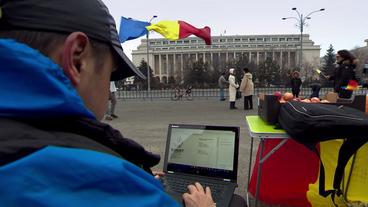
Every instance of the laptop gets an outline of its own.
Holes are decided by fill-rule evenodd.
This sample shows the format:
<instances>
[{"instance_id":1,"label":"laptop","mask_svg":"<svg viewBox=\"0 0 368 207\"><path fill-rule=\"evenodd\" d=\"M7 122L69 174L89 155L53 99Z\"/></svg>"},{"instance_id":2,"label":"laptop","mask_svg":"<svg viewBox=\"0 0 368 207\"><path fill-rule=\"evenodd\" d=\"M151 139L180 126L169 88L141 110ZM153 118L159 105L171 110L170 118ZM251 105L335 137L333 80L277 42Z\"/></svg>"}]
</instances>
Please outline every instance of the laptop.
<instances>
[{"instance_id":1,"label":"laptop","mask_svg":"<svg viewBox=\"0 0 368 207\"><path fill-rule=\"evenodd\" d=\"M209 186L211 190L212 195L217 207L225 207L229 206L235 189L237 185L238 153L239 145L239 127L224 126L191 125L179 124L169 124L168 131L163 172L167 174L160 179L167 193L181 204L183 204L182 197L183 193L188 191L187 186L196 182L201 183L204 187Z\"/></svg>"}]
</instances>

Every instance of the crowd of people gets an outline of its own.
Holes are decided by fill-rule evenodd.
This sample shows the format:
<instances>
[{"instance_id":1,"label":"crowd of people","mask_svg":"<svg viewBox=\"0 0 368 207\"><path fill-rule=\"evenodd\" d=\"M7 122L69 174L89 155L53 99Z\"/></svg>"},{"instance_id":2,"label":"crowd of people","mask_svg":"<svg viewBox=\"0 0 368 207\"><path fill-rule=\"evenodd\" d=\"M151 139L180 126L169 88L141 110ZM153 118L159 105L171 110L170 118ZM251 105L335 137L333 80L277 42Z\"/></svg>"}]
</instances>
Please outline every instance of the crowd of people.
<instances>
[{"instance_id":1,"label":"crowd of people","mask_svg":"<svg viewBox=\"0 0 368 207\"><path fill-rule=\"evenodd\" d=\"M356 74L356 70L358 63L358 61L350 51L346 50L339 50L336 55L335 69L333 74L327 75L319 71L314 74L310 83L311 90L311 94L309 98L320 97L320 91L322 86L321 79L323 78L329 81L333 81L333 87L334 91L338 96L339 98L350 99L353 93L353 89L347 87L351 81L359 82L359 79ZM218 80L218 84L220 89L220 101L226 100L224 90L228 84L230 109L238 109L235 105L237 99L237 93L242 95L244 98L244 110L253 109L253 104L252 97L254 94L254 88L253 77L248 67L244 67L242 77L240 84L237 82L235 75L235 69L231 68L222 72ZM301 89L303 82L299 71L293 71L290 75L290 86L294 98L299 98ZM368 74L368 64L364 64L363 74ZM228 72L228 79L227 77Z\"/></svg>"}]
</instances>

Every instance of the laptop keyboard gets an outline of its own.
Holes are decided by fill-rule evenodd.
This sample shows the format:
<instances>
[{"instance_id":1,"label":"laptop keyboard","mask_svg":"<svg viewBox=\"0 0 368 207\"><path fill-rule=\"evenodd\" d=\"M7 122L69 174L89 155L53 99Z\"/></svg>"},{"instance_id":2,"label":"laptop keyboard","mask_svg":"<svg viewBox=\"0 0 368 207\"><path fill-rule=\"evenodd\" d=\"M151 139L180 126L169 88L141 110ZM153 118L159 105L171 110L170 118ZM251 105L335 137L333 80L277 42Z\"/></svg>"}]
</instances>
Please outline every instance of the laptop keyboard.
<instances>
[{"instance_id":1,"label":"laptop keyboard","mask_svg":"<svg viewBox=\"0 0 368 207\"><path fill-rule=\"evenodd\" d=\"M216 203L216 200L222 197L223 192L225 185L224 183L219 183L222 181L208 179L194 180L193 178L189 177L178 177L180 176L171 177L169 173L161 178L160 179L166 191L172 191L177 192L182 194L186 192L188 192L188 190L187 186L196 182L199 182L202 186L206 187L210 187L212 196Z\"/></svg>"}]
</instances>

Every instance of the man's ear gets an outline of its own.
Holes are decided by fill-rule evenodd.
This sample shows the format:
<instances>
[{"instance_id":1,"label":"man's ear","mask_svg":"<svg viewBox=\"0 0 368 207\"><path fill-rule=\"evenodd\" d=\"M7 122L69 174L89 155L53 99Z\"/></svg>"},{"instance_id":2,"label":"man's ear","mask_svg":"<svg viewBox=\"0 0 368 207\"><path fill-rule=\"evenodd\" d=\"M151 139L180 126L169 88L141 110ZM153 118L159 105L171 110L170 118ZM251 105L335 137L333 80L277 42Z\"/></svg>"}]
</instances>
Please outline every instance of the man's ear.
<instances>
[{"instance_id":1,"label":"man's ear","mask_svg":"<svg viewBox=\"0 0 368 207\"><path fill-rule=\"evenodd\" d=\"M64 46L62 50L62 56L61 65L66 75L71 81L74 86L78 86L80 82L81 78L80 76L81 74L81 69L85 63L82 58L86 56L86 55L89 42L87 35L81 32L72 32L66 39L64 43Z\"/></svg>"}]
</instances>

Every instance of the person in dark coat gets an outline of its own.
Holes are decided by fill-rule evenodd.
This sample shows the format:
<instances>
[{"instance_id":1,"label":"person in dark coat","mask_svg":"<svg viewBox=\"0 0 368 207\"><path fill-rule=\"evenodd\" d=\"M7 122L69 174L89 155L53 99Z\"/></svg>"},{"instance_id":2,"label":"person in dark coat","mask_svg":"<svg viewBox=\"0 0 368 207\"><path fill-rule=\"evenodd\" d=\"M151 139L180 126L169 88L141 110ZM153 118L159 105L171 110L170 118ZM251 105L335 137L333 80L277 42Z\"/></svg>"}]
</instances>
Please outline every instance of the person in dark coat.
<instances>
[{"instance_id":1,"label":"person in dark coat","mask_svg":"<svg viewBox=\"0 0 368 207\"><path fill-rule=\"evenodd\" d=\"M341 50L337 52L336 57L336 68L333 75L328 77L329 80L333 80L334 82L334 91L339 94L337 95L341 98L351 98L353 91L351 90L346 90L346 88L350 80L354 80L357 81L355 71L357 65L357 61L358 61L349 51L345 50Z\"/></svg>"},{"instance_id":2,"label":"person in dark coat","mask_svg":"<svg viewBox=\"0 0 368 207\"><path fill-rule=\"evenodd\" d=\"M300 77L300 75L298 71L294 71L292 74L291 83L292 93L294 97L294 98L298 98L299 96L300 90L301 84L302 86L302 81Z\"/></svg>"}]
</instances>

